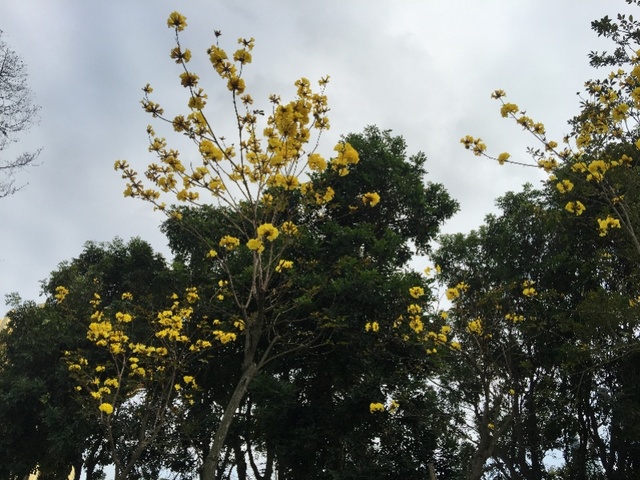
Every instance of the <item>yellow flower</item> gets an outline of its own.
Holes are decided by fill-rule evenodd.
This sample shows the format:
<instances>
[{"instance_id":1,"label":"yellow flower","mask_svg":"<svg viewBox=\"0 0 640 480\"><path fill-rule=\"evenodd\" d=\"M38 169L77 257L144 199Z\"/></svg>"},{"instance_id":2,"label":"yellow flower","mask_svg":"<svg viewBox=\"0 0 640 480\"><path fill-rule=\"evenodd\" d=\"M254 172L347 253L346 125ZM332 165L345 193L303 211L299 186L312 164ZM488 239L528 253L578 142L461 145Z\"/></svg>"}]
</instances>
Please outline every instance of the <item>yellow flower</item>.
<instances>
[{"instance_id":1,"label":"yellow flower","mask_svg":"<svg viewBox=\"0 0 640 480\"><path fill-rule=\"evenodd\" d=\"M379 332L379 326L378 322L373 321L375 322L370 322L366 323L365 327L365 331Z\"/></svg>"},{"instance_id":2,"label":"yellow flower","mask_svg":"<svg viewBox=\"0 0 640 480\"><path fill-rule=\"evenodd\" d=\"M410 316L411 320L409 324L410 328L416 333L419 333L423 331L424 327L424 325L422 321L418 315L416 315L411 317Z\"/></svg>"},{"instance_id":3,"label":"yellow flower","mask_svg":"<svg viewBox=\"0 0 640 480\"><path fill-rule=\"evenodd\" d=\"M422 313L422 308L420 305L416 304L410 304L407 308L408 313L414 315Z\"/></svg>"},{"instance_id":4,"label":"yellow flower","mask_svg":"<svg viewBox=\"0 0 640 480\"><path fill-rule=\"evenodd\" d=\"M319 193L319 192L315 194L316 204L321 205L325 204L329 202L334 198L335 192L331 187L327 187L324 194Z\"/></svg>"},{"instance_id":5,"label":"yellow flower","mask_svg":"<svg viewBox=\"0 0 640 480\"><path fill-rule=\"evenodd\" d=\"M207 258L215 258L217 256L217 252L215 250L211 249L207 254Z\"/></svg>"},{"instance_id":6,"label":"yellow flower","mask_svg":"<svg viewBox=\"0 0 640 480\"><path fill-rule=\"evenodd\" d=\"M194 381L194 377L192 376L184 376L183 379L184 383L188 384L193 382Z\"/></svg>"},{"instance_id":7,"label":"yellow flower","mask_svg":"<svg viewBox=\"0 0 640 480\"><path fill-rule=\"evenodd\" d=\"M378 193L374 192L366 192L362 197L362 202L366 205L370 205L368 206L373 207L379 203L380 199L380 197Z\"/></svg>"},{"instance_id":8,"label":"yellow flower","mask_svg":"<svg viewBox=\"0 0 640 480\"><path fill-rule=\"evenodd\" d=\"M121 295L122 300L133 300L133 295L129 292L126 292Z\"/></svg>"},{"instance_id":9,"label":"yellow flower","mask_svg":"<svg viewBox=\"0 0 640 480\"><path fill-rule=\"evenodd\" d=\"M167 26L170 28L174 28L178 31L182 31L187 25L186 21L186 17L182 15L179 12L175 11L170 14L170 15L167 21Z\"/></svg>"},{"instance_id":10,"label":"yellow flower","mask_svg":"<svg viewBox=\"0 0 640 480\"><path fill-rule=\"evenodd\" d=\"M456 287L452 287L447 289L446 294L446 298L450 301L454 300L460 296L460 292L458 288Z\"/></svg>"},{"instance_id":11,"label":"yellow flower","mask_svg":"<svg viewBox=\"0 0 640 480\"><path fill-rule=\"evenodd\" d=\"M424 295L425 293L423 288L419 286L414 286L409 289L410 294L413 298L417 299Z\"/></svg>"},{"instance_id":12,"label":"yellow flower","mask_svg":"<svg viewBox=\"0 0 640 480\"><path fill-rule=\"evenodd\" d=\"M263 243L261 239L257 238L255 238L248 240L247 245L247 247L251 250L259 252L257 253L261 253L263 252L265 248Z\"/></svg>"},{"instance_id":13,"label":"yellow flower","mask_svg":"<svg viewBox=\"0 0 640 480\"><path fill-rule=\"evenodd\" d=\"M314 171L320 172L326 170L327 163L325 159L320 155L316 153L314 153L309 156L308 163L310 169Z\"/></svg>"},{"instance_id":14,"label":"yellow flower","mask_svg":"<svg viewBox=\"0 0 640 480\"><path fill-rule=\"evenodd\" d=\"M188 303L195 303L199 298L196 287L191 287L186 289L186 299Z\"/></svg>"},{"instance_id":15,"label":"yellow flower","mask_svg":"<svg viewBox=\"0 0 640 480\"><path fill-rule=\"evenodd\" d=\"M499 154L497 158L497 160L500 165L504 165L505 161L506 163L510 157L510 154L506 152L502 152L504 153Z\"/></svg>"},{"instance_id":16,"label":"yellow flower","mask_svg":"<svg viewBox=\"0 0 640 480\"><path fill-rule=\"evenodd\" d=\"M380 412L384 412L385 410L384 404L376 402L377 403L371 403L369 407L370 411L370 413Z\"/></svg>"},{"instance_id":17,"label":"yellow flower","mask_svg":"<svg viewBox=\"0 0 640 480\"><path fill-rule=\"evenodd\" d=\"M500 112L502 116L502 117L506 118L509 114L514 114L519 111L519 109L517 105L512 103L506 103L502 105Z\"/></svg>"},{"instance_id":18,"label":"yellow flower","mask_svg":"<svg viewBox=\"0 0 640 480\"><path fill-rule=\"evenodd\" d=\"M599 226L600 236L606 236L610 228L621 228L620 220L614 218L610 216L606 217L608 218L602 219L597 219Z\"/></svg>"},{"instance_id":19,"label":"yellow flower","mask_svg":"<svg viewBox=\"0 0 640 480\"><path fill-rule=\"evenodd\" d=\"M55 289L56 293L53 297L59 302L63 302L68 294L70 292L69 291L66 287L62 286L57 286Z\"/></svg>"},{"instance_id":20,"label":"yellow flower","mask_svg":"<svg viewBox=\"0 0 640 480\"><path fill-rule=\"evenodd\" d=\"M117 312L115 316L117 321L124 323L130 323L133 319L131 315L127 313Z\"/></svg>"},{"instance_id":21,"label":"yellow flower","mask_svg":"<svg viewBox=\"0 0 640 480\"><path fill-rule=\"evenodd\" d=\"M108 403L103 403L98 407L100 411L105 413L106 415L110 415L112 414L114 409L112 405Z\"/></svg>"},{"instance_id":22,"label":"yellow flower","mask_svg":"<svg viewBox=\"0 0 640 480\"><path fill-rule=\"evenodd\" d=\"M483 329L482 320L478 318L469 322L467 326L467 331L471 333L474 333L478 335L482 335L483 331Z\"/></svg>"},{"instance_id":23,"label":"yellow flower","mask_svg":"<svg viewBox=\"0 0 640 480\"><path fill-rule=\"evenodd\" d=\"M537 295L537 292L533 286L535 282L529 280L525 280L522 285L523 289L522 294L527 297L532 297Z\"/></svg>"},{"instance_id":24,"label":"yellow flower","mask_svg":"<svg viewBox=\"0 0 640 480\"><path fill-rule=\"evenodd\" d=\"M579 201L575 201L577 202L568 202L565 206L565 208L568 212L573 213L577 216L580 216L586 209L584 205Z\"/></svg>"},{"instance_id":25,"label":"yellow flower","mask_svg":"<svg viewBox=\"0 0 640 480\"><path fill-rule=\"evenodd\" d=\"M270 223L261 224L257 229L258 236L262 237L266 237L266 239L270 241L274 241L278 237L279 233L278 229Z\"/></svg>"},{"instance_id":26,"label":"yellow flower","mask_svg":"<svg viewBox=\"0 0 640 480\"><path fill-rule=\"evenodd\" d=\"M557 183L556 187L560 193L564 194L571 191L572 190L574 186L572 182L570 180L566 179L558 183Z\"/></svg>"},{"instance_id":27,"label":"yellow flower","mask_svg":"<svg viewBox=\"0 0 640 480\"><path fill-rule=\"evenodd\" d=\"M280 272L285 269L291 269L293 266L293 261L288 260L280 259L277 266L276 265L275 270L276 272Z\"/></svg>"},{"instance_id":28,"label":"yellow flower","mask_svg":"<svg viewBox=\"0 0 640 480\"><path fill-rule=\"evenodd\" d=\"M240 244L240 240L238 238L228 235L226 235L220 240L219 245L230 251L236 248Z\"/></svg>"},{"instance_id":29,"label":"yellow flower","mask_svg":"<svg viewBox=\"0 0 640 480\"><path fill-rule=\"evenodd\" d=\"M620 122L626 119L628 116L629 105L624 103L620 103L622 104L617 105L612 109L611 114L612 117L615 122Z\"/></svg>"},{"instance_id":30,"label":"yellow flower","mask_svg":"<svg viewBox=\"0 0 640 480\"><path fill-rule=\"evenodd\" d=\"M296 225L292 222L290 221L286 221L281 225L281 229L284 234L287 235L292 236L297 234L298 233L298 229Z\"/></svg>"}]
</instances>

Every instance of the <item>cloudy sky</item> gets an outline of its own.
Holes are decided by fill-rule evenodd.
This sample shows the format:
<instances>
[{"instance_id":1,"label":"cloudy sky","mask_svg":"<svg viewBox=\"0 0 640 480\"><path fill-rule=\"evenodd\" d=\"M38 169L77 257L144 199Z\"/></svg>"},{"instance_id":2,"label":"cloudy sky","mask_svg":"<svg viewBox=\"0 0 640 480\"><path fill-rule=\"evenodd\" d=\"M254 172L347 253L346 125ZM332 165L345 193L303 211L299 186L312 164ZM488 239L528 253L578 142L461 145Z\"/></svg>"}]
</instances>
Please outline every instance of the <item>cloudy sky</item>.
<instances>
[{"instance_id":1,"label":"cloudy sky","mask_svg":"<svg viewBox=\"0 0 640 480\"><path fill-rule=\"evenodd\" d=\"M30 83L42 108L40 124L24 135L15 152L42 147L41 165L22 174L17 181L29 184L14 196L0 200L0 296L17 291L26 299L39 300L40 282L62 261L78 256L85 242L140 236L168 256L167 246L158 228L163 217L141 201L122 198L124 183L113 169L114 160L125 159L140 171L154 158L147 152L146 126L151 119L140 109L141 87L151 82L156 97L170 114L184 113L185 91L179 85L178 68L167 55L173 46L172 32L165 26L168 14L177 9L187 17L188 25L181 42L194 52L193 67L204 79L211 97L223 109L229 106L213 75L207 74L206 49L214 41L213 30L222 30L221 44L233 52L237 37L255 37L254 62L244 74L258 108L268 108L267 95L274 92L290 99L293 81L303 75L313 80L328 74L332 77L328 90L332 127L321 148L327 155L339 136L373 124L405 137L410 152L424 151L428 157L429 180L442 183L461 204L461 212L444 227L445 232L467 231L478 226L493 207L495 198L529 181L537 184L542 177L533 169L501 166L475 157L461 147L459 139L466 134L482 137L493 152L509 151L518 160L527 160L525 148L533 142L514 125L499 116L499 106L489 94L500 87L534 119L544 121L553 139L567 132L566 122L578 109L577 93L585 80L602 74L589 69L587 52L610 46L590 30L590 21L631 9L623 0L327 0L315 2L310 0L114 0L107 2L72 0L7 0L0 3L0 24L5 40L28 64Z\"/></svg>"}]
</instances>

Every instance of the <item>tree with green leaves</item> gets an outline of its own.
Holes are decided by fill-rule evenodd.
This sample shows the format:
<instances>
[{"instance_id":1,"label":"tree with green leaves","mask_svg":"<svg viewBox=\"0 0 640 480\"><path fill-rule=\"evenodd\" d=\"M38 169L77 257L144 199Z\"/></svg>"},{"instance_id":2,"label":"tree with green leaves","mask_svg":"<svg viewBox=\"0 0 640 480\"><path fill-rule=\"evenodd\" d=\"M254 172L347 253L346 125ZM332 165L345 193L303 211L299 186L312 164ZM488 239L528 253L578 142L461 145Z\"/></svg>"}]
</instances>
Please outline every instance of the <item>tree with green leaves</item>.
<instances>
[{"instance_id":1,"label":"tree with green leaves","mask_svg":"<svg viewBox=\"0 0 640 480\"><path fill-rule=\"evenodd\" d=\"M104 362L104 354L87 339L87 331L93 311L91 303L97 293L106 305L117 305L125 291L137 297L140 310L163 303L180 282L180 277L170 272L163 258L154 252L148 244L136 238L126 244L119 239L109 244L87 243L82 253L75 259L62 263L42 286L48 300L40 306L13 297L8 327L0 333L2 360L0 368L0 413L11 421L2 423L0 439L6 442L0 450L3 478L21 478L37 469L41 478L65 478L73 466L77 479L84 469L86 479L99 479L103 468L112 462L102 419L92 414L81 401L78 380L69 369L69 353L80 350L93 364ZM142 433L135 418L129 418L128 424L114 428L115 441L123 448L134 431ZM152 461L148 460L147 465L163 465L166 451ZM93 379L102 372L93 370L86 373ZM67 294L59 288L60 284L69 285Z\"/></svg>"},{"instance_id":2,"label":"tree with green leaves","mask_svg":"<svg viewBox=\"0 0 640 480\"><path fill-rule=\"evenodd\" d=\"M408 291L419 284L428 292L430 287L418 274L407 271L407 263L414 253L426 253L440 223L455 211L456 205L440 184L424 183L426 157L421 153L407 157L405 140L370 126L361 134L350 134L344 139L358 149L360 160L349 175L332 181L335 196L326 206L310 205L299 209L294 221L300 226L300 238L290 254L295 266L287 272L287 281L308 294L304 307L310 318L322 319L322 328L317 343L270 361L251 387L236 426L230 433L229 448L233 448L238 471L246 471L245 456L255 468L255 452L267 459L267 469L254 475L267 479L277 464L279 478L392 478L400 473L408 478L426 476L428 461L433 459L445 420L438 416L435 392L424 385L421 377L434 367L422 344L407 343L392 327L397 318L406 312ZM170 219L163 226L177 259L185 263L191 277L207 283L212 276L206 245L225 219L214 207L180 208L180 220ZM377 191L384 199L375 210L358 206L361 192ZM384 413L370 413L370 403L393 398L399 405ZM328 172L312 177L314 190L321 190ZM221 369L232 372L232 365Z\"/></svg>"}]
</instances>

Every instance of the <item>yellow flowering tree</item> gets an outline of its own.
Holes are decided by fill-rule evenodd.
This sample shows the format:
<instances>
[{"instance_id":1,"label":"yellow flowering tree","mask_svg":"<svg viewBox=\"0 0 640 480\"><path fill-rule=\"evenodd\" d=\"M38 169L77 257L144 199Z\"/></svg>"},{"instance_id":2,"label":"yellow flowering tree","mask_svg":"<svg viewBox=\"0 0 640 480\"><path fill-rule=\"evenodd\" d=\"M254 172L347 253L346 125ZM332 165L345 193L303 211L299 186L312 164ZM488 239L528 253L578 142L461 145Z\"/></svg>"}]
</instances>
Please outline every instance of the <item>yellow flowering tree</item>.
<instances>
[{"instance_id":1,"label":"yellow flowering tree","mask_svg":"<svg viewBox=\"0 0 640 480\"><path fill-rule=\"evenodd\" d=\"M293 222L300 228L285 258L294 266L282 268L272 287L280 291L283 309L271 326L281 340L272 348L272 358L252 384L235 425L226 440L235 447L228 458L240 468L259 449L266 458L265 470L298 478L322 478L328 470L342 476L357 470L375 476L380 470L398 472L410 479L425 474L416 445L421 445L422 452L435 450L437 437L443 429L433 390L424 386L422 375L433 368L436 357L425 352L449 348L446 330L430 322L431 281L409 271L407 263L415 249L424 254L439 225L456 207L440 184L424 184L424 155L406 156L404 140L371 126L362 133L344 137L359 152L360 160L346 177L329 168L312 176L315 191L322 191L331 184L334 197L326 203L305 202L297 210ZM184 263L194 281L203 285L200 296L215 298L216 290L203 286L221 274L208 256L207 243L215 242L216 232L227 225L218 207L184 207L180 209L182 219L169 218L163 227L178 261ZM200 384L205 391L231 391L220 371L237 373L237 357L211 367L212 376L202 376ZM239 253L229 264L237 283L251 263L250 252ZM283 355L285 346L300 346L315 330L313 348L298 348ZM368 193L377 192L381 200L372 208L361 199ZM384 403L383 415L370 414L371 403ZM379 449L371 443L377 437Z\"/></svg>"},{"instance_id":2,"label":"yellow flowering tree","mask_svg":"<svg viewBox=\"0 0 640 480\"><path fill-rule=\"evenodd\" d=\"M295 309L295 303L282 305L284 284L279 279L283 272L296 266L287 253L296 240L299 228L294 221L297 205L311 204L322 207L333 200L331 184L314 185L309 179L309 172L329 170L339 177L346 176L359 160L357 152L347 141L336 144L332 158L324 157L316 151L322 132L329 128L327 99L324 91L329 77L319 80L319 90L314 91L309 80L302 78L295 82L295 99L284 103L278 95L270 96L270 110L255 106L243 73L252 61L253 39L239 39L235 52L228 52L218 44L220 33L206 52L214 72L228 92L233 120L231 130L225 133L219 126L219 117L208 115L208 94L199 86L199 76L189 69L192 52L181 44L181 34L187 26L186 18L174 11L167 20L168 27L174 30L176 45L169 54L179 68L179 80L186 93L186 113L168 116L153 98L150 84L144 88L143 107L159 124L148 127L149 151L157 156L159 162L149 164L142 177L124 160L116 161L115 166L127 183L124 195L146 201L175 220L180 221L180 210L166 205L175 201L192 205L214 204L224 216L225 224L207 244L208 256L220 276L212 281L219 285L218 302L194 337L181 328L192 321L188 294L180 293L173 306L157 313L155 336L172 343L173 348L154 352L145 358L157 360L147 367L141 362L134 362L147 379L158 367L167 372L161 357L175 357L175 351L207 349L211 345L241 342L241 369L227 400L204 461L202 479L214 478L221 452L232 421L249 385L271 356L315 341L314 331L298 336L295 344L285 341L274 327L282 311ZM90 339L114 355L112 364L118 372L131 365L131 357L141 361L143 356L128 347L126 330L120 327L132 312L114 312L108 318L97 308L89 333ZM199 161L183 162L180 151L154 130L166 126L196 145ZM360 208L375 208L381 200L377 192L362 192ZM100 404L102 415L114 415L118 409L107 401ZM239 275L235 267L249 258L248 266ZM94 396L107 388L101 383Z\"/></svg>"},{"instance_id":3,"label":"yellow flowering tree","mask_svg":"<svg viewBox=\"0 0 640 480\"><path fill-rule=\"evenodd\" d=\"M639 284L638 261L640 257L640 193L638 124L640 101L640 45L637 40L640 24L632 16L618 15L617 20L606 17L591 24L596 32L615 41L613 54L591 52L591 66L611 68L605 78L586 82L579 114L569 121L571 132L560 140L549 137L544 124L530 117L525 110L508 100L504 91L496 90L491 96L500 103L500 115L517 123L538 143L527 150L533 162L505 152L492 155L481 138L466 136L460 142L477 156L493 159L500 164L514 164L543 169L549 176L543 191L525 202L530 220L518 222L501 245L505 264L516 263L519 272L497 265L498 255L487 262L484 274L495 275L500 289L490 288L492 280L478 281L474 303L458 310L458 321L467 323L468 333L493 335L486 341L501 355L485 359L484 365L495 365L500 356L507 371L488 370L499 379L492 382L508 391L509 408L501 408L512 425L502 432L501 421L490 420L491 432L485 430L485 439L495 438L493 461L524 478L544 472L544 454L562 441L560 429L531 427L545 423L541 417L526 427L517 423L537 411L556 411L550 421L561 424L567 439L563 446L564 465L560 471L570 476L586 476L588 471L598 471L604 476L633 476L638 468L626 453L632 450L634 422L629 415L637 405L628 397L635 374L615 358L635 359L637 336L629 333L638 326L633 311ZM505 323L498 331L503 336L507 327L518 333L516 346L506 348L494 330L487 329L491 316L476 317L480 306ZM536 240L531 224L548 233L548 240L538 242L537 250L526 244L515 252L513 244L525 231ZM504 288L517 289L523 306L504 305ZM488 226L478 234L485 241L497 232ZM560 386L554 379L558 373L566 379ZM503 213L505 218L517 213L513 207ZM502 445L497 432L509 439ZM451 242L446 248L453 253L456 247ZM514 361L514 351L525 358ZM525 383L521 373L531 375ZM615 403L622 397L630 403ZM453 269L461 274L463 267ZM560 388L564 395L555 395Z\"/></svg>"}]
</instances>

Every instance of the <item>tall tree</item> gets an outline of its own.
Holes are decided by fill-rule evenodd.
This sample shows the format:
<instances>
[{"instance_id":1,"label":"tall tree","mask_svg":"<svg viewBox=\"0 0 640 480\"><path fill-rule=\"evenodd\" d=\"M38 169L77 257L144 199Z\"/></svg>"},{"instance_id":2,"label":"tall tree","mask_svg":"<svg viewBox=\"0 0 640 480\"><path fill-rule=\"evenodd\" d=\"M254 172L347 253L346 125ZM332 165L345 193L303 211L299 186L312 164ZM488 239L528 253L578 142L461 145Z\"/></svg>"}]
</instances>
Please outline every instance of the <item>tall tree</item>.
<instances>
[{"instance_id":1,"label":"tall tree","mask_svg":"<svg viewBox=\"0 0 640 480\"><path fill-rule=\"evenodd\" d=\"M268 364L250 391L238 427L232 433L239 465L245 456L257 450L277 464L280 478L392 478L399 473L408 478L427 476L427 461L433 457L443 420L438 418L434 392L423 385L421 376L432 368L423 346L404 341L393 328L394 321L406 311L410 288L420 284L427 293L429 287L418 274L407 272L407 263L415 251L425 253L441 222L455 212L456 205L440 184L424 183L426 157L421 153L407 157L405 140L370 126L361 134L350 134L344 139L358 149L360 161L348 176L333 178L330 170L313 177L313 189L320 192L329 180L335 195L327 204L306 204L295 217L301 236L289 255L295 266L286 273L286 281L310 295L303 308L311 318L322 319L321 336L312 348L295 351ZM181 220L168 220L163 227L178 258L186 262L194 277L210 282L205 242L222 225L213 208L181 209ZM400 404L391 412L372 414L369 410L370 403L392 397ZM371 191L380 192L380 208L370 209L361 203L362 194ZM294 325L286 312L282 314L289 328Z\"/></svg>"},{"instance_id":2,"label":"tall tree","mask_svg":"<svg viewBox=\"0 0 640 480\"><path fill-rule=\"evenodd\" d=\"M103 467L112 462L101 417L90 414L83 402L76 370L69 370L71 352L82 351L87 361L82 368L92 380L107 374L94 366L104 362L104 352L87 339L87 331L94 309L90 302L99 294L104 304L116 308L124 292L136 297L140 311L164 302L180 282L179 276L172 276L163 259L141 240L133 239L127 243L117 240L109 244L88 243L77 258L61 264L42 286L48 300L40 306L13 298L8 327L0 332L1 357L0 372L0 411L7 420L1 424L0 468L3 478L22 478L37 467L41 478L65 478L73 466L78 479L84 469L86 479L98 479ZM115 431L118 444L124 446L129 440L126 433L136 428L136 420L131 418L127 428ZM147 464L163 464L155 459Z\"/></svg>"}]
</instances>

